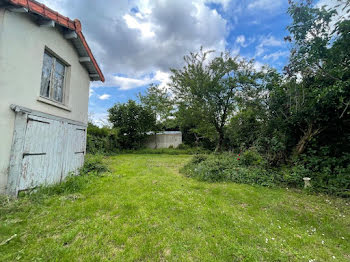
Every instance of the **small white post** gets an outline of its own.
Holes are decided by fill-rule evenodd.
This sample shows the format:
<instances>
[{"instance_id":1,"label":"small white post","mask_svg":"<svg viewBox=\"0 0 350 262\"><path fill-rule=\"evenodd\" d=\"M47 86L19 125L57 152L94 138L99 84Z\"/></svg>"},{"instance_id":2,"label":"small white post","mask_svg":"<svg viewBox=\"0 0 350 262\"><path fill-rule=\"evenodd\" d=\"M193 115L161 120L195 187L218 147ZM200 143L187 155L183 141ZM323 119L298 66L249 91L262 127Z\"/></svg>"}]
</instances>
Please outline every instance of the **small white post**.
<instances>
[{"instance_id":1,"label":"small white post","mask_svg":"<svg viewBox=\"0 0 350 262\"><path fill-rule=\"evenodd\" d=\"M304 182L304 188L306 188L311 187L311 183L310 182L311 178L307 177L305 177L303 178Z\"/></svg>"}]
</instances>

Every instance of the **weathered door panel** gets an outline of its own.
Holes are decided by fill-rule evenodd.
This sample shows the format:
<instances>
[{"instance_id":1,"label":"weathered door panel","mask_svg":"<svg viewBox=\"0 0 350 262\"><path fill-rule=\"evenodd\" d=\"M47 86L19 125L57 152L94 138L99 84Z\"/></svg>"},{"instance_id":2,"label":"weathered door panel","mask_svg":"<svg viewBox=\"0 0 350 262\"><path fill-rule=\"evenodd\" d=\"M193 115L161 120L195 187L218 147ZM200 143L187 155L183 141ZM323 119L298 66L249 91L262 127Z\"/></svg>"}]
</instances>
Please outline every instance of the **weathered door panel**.
<instances>
[{"instance_id":1,"label":"weathered door panel","mask_svg":"<svg viewBox=\"0 0 350 262\"><path fill-rule=\"evenodd\" d=\"M48 160L48 169L46 175L45 184L52 184L57 183L61 181L63 161L63 156L64 148L69 145L65 145L65 136L64 123L59 121L52 121L50 128L50 134L49 132L50 139L48 142L47 152Z\"/></svg>"},{"instance_id":2,"label":"weathered door panel","mask_svg":"<svg viewBox=\"0 0 350 262\"><path fill-rule=\"evenodd\" d=\"M71 145L65 148L65 152L64 156L67 160L63 162L63 175L62 179L63 179L72 172L77 173L78 169L82 166L84 162L85 150L86 128L76 125L66 123L65 125L67 144Z\"/></svg>"},{"instance_id":3,"label":"weathered door panel","mask_svg":"<svg viewBox=\"0 0 350 262\"><path fill-rule=\"evenodd\" d=\"M41 184L45 182L49 163L47 154L49 145L49 138L51 123L50 121L45 119L29 116L28 116L25 135L24 141L23 156L21 172L18 188L18 190L23 190L36 187Z\"/></svg>"},{"instance_id":4,"label":"weathered door panel","mask_svg":"<svg viewBox=\"0 0 350 262\"><path fill-rule=\"evenodd\" d=\"M18 187L18 191L34 188L45 182L45 181L48 165L47 155L24 155L22 165L22 170Z\"/></svg>"},{"instance_id":5,"label":"weathered door panel","mask_svg":"<svg viewBox=\"0 0 350 262\"><path fill-rule=\"evenodd\" d=\"M75 172L83 165L85 152L86 128L68 123L63 121L49 119L42 117L28 115L24 139L23 152L23 159L21 165L21 172L17 186L17 192L23 190L34 188L40 185L46 185L61 182L71 172Z\"/></svg>"}]
</instances>

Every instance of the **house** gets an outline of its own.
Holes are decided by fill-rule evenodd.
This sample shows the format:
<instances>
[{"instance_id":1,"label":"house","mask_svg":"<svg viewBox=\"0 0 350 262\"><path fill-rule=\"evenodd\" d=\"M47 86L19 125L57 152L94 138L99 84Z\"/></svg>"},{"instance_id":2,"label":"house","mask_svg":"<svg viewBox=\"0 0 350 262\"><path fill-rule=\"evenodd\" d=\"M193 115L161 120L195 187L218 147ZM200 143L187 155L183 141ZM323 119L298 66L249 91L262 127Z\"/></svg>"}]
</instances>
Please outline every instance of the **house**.
<instances>
[{"instance_id":1,"label":"house","mask_svg":"<svg viewBox=\"0 0 350 262\"><path fill-rule=\"evenodd\" d=\"M153 132L148 133L148 137L144 145L148 148L156 149L157 148L167 148L171 147L176 148L181 144L182 144L182 132L180 131L164 131L162 132L153 133Z\"/></svg>"},{"instance_id":2,"label":"house","mask_svg":"<svg viewBox=\"0 0 350 262\"><path fill-rule=\"evenodd\" d=\"M61 182L69 174L76 171L83 164L86 144L86 130L88 118L88 106L90 81L104 81L104 77L84 37L79 20L72 20L33 0L0 0L0 88L1 92L0 101L0 194L16 195L21 191L34 188L42 184L49 184Z\"/></svg>"}]
</instances>

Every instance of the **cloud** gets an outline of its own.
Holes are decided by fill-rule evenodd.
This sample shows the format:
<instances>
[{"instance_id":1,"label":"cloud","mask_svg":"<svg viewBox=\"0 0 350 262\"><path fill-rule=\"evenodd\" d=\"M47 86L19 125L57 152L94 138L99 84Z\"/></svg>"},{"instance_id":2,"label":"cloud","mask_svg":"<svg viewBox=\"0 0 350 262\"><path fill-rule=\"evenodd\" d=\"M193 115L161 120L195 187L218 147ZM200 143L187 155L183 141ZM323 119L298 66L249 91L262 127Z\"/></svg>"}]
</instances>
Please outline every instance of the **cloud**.
<instances>
[{"instance_id":1,"label":"cloud","mask_svg":"<svg viewBox=\"0 0 350 262\"><path fill-rule=\"evenodd\" d=\"M330 0L319 0L314 6L321 9L324 5L326 9L327 10L331 8L331 9L335 9L337 12L337 14L333 16L331 21L330 24L330 28L329 32L333 32L335 28L338 21L346 20L350 19L350 6L346 6L346 1Z\"/></svg>"},{"instance_id":2,"label":"cloud","mask_svg":"<svg viewBox=\"0 0 350 262\"><path fill-rule=\"evenodd\" d=\"M128 90L140 87L145 86L151 83L151 79L147 77L146 77L142 79L137 79L126 77L116 76L115 75L114 80L115 85L120 87L120 90Z\"/></svg>"},{"instance_id":3,"label":"cloud","mask_svg":"<svg viewBox=\"0 0 350 262\"><path fill-rule=\"evenodd\" d=\"M273 36L269 35L270 36L265 36L260 38L260 42L258 46L257 44L256 51L256 56L260 56L264 53L266 52L265 47L280 47L284 44L283 43L282 41L277 39Z\"/></svg>"},{"instance_id":4,"label":"cloud","mask_svg":"<svg viewBox=\"0 0 350 262\"><path fill-rule=\"evenodd\" d=\"M106 77L116 75L126 75L132 78L137 78L157 71L168 72L169 68L181 66L183 62L183 56L191 51L197 51L202 46L220 51L224 51L226 44L225 38L227 34L226 21L218 12L209 8L205 3L216 2L228 6L229 0L195 0L191 1L185 0L134 0L124 1L106 0L102 2L94 0L41 0L46 4L72 19L77 18L81 20L84 33L91 48Z\"/></svg>"},{"instance_id":5,"label":"cloud","mask_svg":"<svg viewBox=\"0 0 350 262\"><path fill-rule=\"evenodd\" d=\"M111 125L108 120L108 114L107 112L105 113L89 113L89 121L96 125L100 127L107 126L111 127Z\"/></svg>"},{"instance_id":6,"label":"cloud","mask_svg":"<svg viewBox=\"0 0 350 262\"><path fill-rule=\"evenodd\" d=\"M166 88L166 87L170 80L170 73L157 70L156 72L145 76L137 77L121 76L117 75L113 76L108 76L105 83L97 83L94 85L94 89L95 88L103 86L112 87L116 87L120 89L118 90L129 90L147 86L153 83L158 84L160 88Z\"/></svg>"},{"instance_id":7,"label":"cloud","mask_svg":"<svg viewBox=\"0 0 350 262\"><path fill-rule=\"evenodd\" d=\"M112 96L108 94L104 94L98 97L100 100L107 100Z\"/></svg>"},{"instance_id":8,"label":"cloud","mask_svg":"<svg viewBox=\"0 0 350 262\"><path fill-rule=\"evenodd\" d=\"M91 97L94 93L94 91L90 86L89 91L89 97Z\"/></svg>"},{"instance_id":9,"label":"cloud","mask_svg":"<svg viewBox=\"0 0 350 262\"><path fill-rule=\"evenodd\" d=\"M276 51L278 52L271 53L267 55L264 55L263 58L265 60L271 60L273 62L277 61L280 57L285 57L289 55L289 52L287 51Z\"/></svg>"},{"instance_id":10,"label":"cloud","mask_svg":"<svg viewBox=\"0 0 350 262\"><path fill-rule=\"evenodd\" d=\"M272 11L281 7L283 1L281 0L255 0L248 5L248 9L261 10L265 10Z\"/></svg>"},{"instance_id":11,"label":"cloud","mask_svg":"<svg viewBox=\"0 0 350 262\"><path fill-rule=\"evenodd\" d=\"M245 43L246 40L244 35L239 35L236 39L236 40L235 42L243 47L246 47L247 45Z\"/></svg>"},{"instance_id":12,"label":"cloud","mask_svg":"<svg viewBox=\"0 0 350 262\"><path fill-rule=\"evenodd\" d=\"M141 13L137 13L134 17L128 14L124 15L123 17L127 25L130 29L136 29L140 31L142 37L146 38L155 36L155 34L152 30L152 24L148 23L144 23L140 22L139 18L141 17L142 19L142 15L139 14Z\"/></svg>"},{"instance_id":13,"label":"cloud","mask_svg":"<svg viewBox=\"0 0 350 262\"><path fill-rule=\"evenodd\" d=\"M267 65L258 61L255 61L254 59L253 64L253 69L257 71L258 72L265 70L265 68Z\"/></svg>"},{"instance_id":14,"label":"cloud","mask_svg":"<svg viewBox=\"0 0 350 262\"><path fill-rule=\"evenodd\" d=\"M159 88L163 88L162 89L166 88L170 81L170 73L159 71L157 71L153 79L154 79L154 83L155 83L159 84Z\"/></svg>"}]
</instances>

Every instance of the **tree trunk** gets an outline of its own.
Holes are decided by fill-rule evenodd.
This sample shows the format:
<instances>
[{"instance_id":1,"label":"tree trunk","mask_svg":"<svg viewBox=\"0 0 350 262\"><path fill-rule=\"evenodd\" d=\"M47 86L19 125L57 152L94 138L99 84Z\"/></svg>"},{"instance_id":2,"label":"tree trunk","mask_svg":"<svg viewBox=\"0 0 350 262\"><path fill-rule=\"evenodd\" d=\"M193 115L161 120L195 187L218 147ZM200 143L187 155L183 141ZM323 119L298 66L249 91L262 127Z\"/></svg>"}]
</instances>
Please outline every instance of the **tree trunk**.
<instances>
[{"instance_id":1,"label":"tree trunk","mask_svg":"<svg viewBox=\"0 0 350 262\"><path fill-rule=\"evenodd\" d=\"M297 144L296 149L295 147L294 154L295 156L299 156L300 154L304 153L305 150L307 145L315 136L319 134L322 130L321 128L314 129L312 123L308 124L307 130L303 131L304 135L302 136Z\"/></svg>"},{"instance_id":2,"label":"tree trunk","mask_svg":"<svg viewBox=\"0 0 350 262\"><path fill-rule=\"evenodd\" d=\"M222 150L224 138L224 134L223 130L218 130L219 137L215 151L216 152L221 152Z\"/></svg>"}]
</instances>

